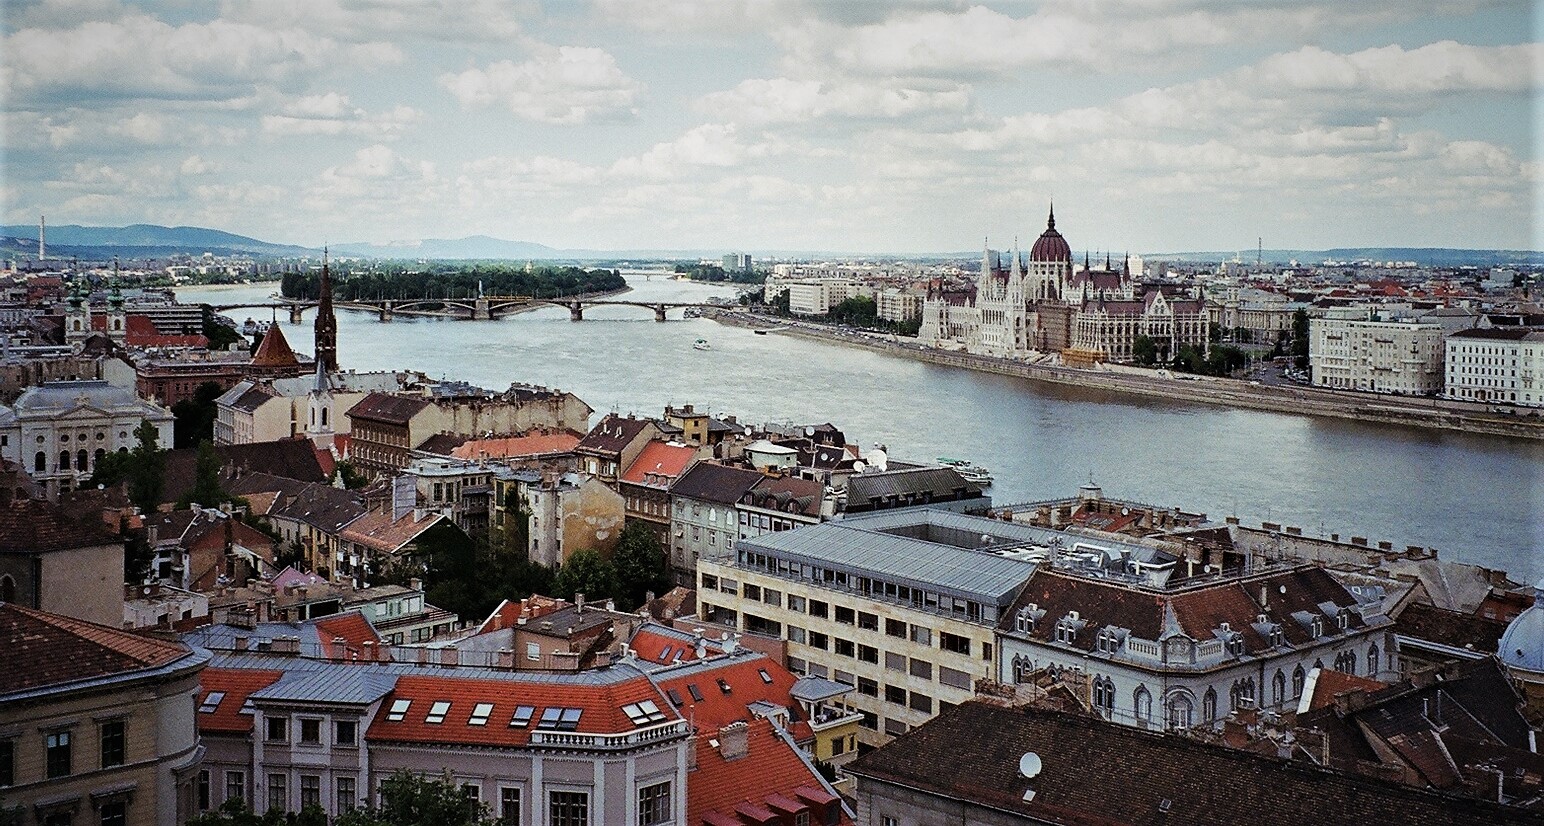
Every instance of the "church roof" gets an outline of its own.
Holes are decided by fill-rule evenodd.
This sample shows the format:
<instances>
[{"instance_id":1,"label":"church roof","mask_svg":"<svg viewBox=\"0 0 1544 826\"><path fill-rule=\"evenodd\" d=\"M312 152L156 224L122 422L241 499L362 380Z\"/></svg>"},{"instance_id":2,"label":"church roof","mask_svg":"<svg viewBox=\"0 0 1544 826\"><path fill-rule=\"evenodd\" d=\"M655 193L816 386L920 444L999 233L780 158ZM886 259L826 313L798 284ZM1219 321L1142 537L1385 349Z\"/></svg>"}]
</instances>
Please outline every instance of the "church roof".
<instances>
[{"instance_id":1,"label":"church roof","mask_svg":"<svg viewBox=\"0 0 1544 826\"><path fill-rule=\"evenodd\" d=\"M275 324L269 327L251 361L252 367L291 367L298 366L300 362L285 338L279 325Z\"/></svg>"},{"instance_id":2,"label":"church roof","mask_svg":"<svg viewBox=\"0 0 1544 826\"><path fill-rule=\"evenodd\" d=\"M1030 261L1071 261L1072 257L1070 246L1063 236L1055 229L1054 208L1050 212L1046 231L1041 234L1031 249L1030 254Z\"/></svg>"}]
</instances>

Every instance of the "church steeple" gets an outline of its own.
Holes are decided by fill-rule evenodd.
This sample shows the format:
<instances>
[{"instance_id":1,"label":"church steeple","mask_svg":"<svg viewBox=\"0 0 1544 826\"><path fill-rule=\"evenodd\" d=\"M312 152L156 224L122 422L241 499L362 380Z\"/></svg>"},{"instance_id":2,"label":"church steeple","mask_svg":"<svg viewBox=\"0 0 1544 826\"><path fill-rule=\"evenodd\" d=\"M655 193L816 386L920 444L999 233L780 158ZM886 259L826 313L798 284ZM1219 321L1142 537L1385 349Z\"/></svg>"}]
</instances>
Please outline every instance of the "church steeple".
<instances>
[{"instance_id":1,"label":"church steeple","mask_svg":"<svg viewBox=\"0 0 1544 826\"><path fill-rule=\"evenodd\" d=\"M1055 230L1054 201L1050 201L1050 206L1047 226L1048 230Z\"/></svg>"},{"instance_id":2,"label":"church steeple","mask_svg":"<svg viewBox=\"0 0 1544 826\"><path fill-rule=\"evenodd\" d=\"M314 349L316 362L329 373L337 371L337 324L332 301L332 289L326 248L325 247L321 278L318 311L314 328Z\"/></svg>"}]
</instances>

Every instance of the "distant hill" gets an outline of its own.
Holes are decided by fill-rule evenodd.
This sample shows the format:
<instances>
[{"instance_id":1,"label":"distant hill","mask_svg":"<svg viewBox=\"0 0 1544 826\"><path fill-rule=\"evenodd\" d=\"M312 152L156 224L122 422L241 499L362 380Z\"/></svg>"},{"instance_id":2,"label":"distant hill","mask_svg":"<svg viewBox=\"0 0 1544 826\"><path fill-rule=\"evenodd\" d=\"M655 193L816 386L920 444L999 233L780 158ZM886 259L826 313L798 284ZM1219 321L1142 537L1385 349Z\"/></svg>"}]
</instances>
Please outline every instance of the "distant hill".
<instances>
[{"instance_id":1,"label":"distant hill","mask_svg":"<svg viewBox=\"0 0 1544 826\"><path fill-rule=\"evenodd\" d=\"M1446 267L1471 265L1475 266L1544 265L1544 252L1521 250L1490 250L1435 248L1368 247L1364 248L1341 248L1322 250L1264 250L1260 255L1266 263L1284 264L1294 260L1304 265L1318 265L1325 261L1413 261L1420 265ZM1166 253L1143 253L1146 260L1190 261L1220 261L1238 259L1247 263L1255 260L1257 251L1252 249Z\"/></svg>"},{"instance_id":2,"label":"distant hill","mask_svg":"<svg viewBox=\"0 0 1544 826\"><path fill-rule=\"evenodd\" d=\"M298 246L275 244L218 230L196 227L169 227L145 224L138 224L122 227L92 227L76 225L47 226L46 231L47 252L64 256L66 247L92 251L80 257L99 257L101 248L129 250L128 255L145 257L177 253L198 254L205 252L220 254L284 256L316 255L321 251ZM35 253L38 234L37 225L0 225L0 236L31 242L31 250Z\"/></svg>"}]
</instances>

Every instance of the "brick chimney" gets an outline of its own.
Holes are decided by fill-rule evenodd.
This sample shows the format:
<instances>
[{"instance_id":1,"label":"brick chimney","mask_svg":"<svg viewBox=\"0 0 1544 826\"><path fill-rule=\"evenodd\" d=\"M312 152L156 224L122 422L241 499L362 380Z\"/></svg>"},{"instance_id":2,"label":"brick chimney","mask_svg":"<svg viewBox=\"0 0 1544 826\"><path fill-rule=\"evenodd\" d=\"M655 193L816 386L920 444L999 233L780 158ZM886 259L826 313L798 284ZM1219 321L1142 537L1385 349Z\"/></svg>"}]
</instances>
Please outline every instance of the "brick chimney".
<instances>
[{"instance_id":1,"label":"brick chimney","mask_svg":"<svg viewBox=\"0 0 1544 826\"><path fill-rule=\"evenodd\" d=\"M748 756L748 723L744 721L737 721L721 728L718 735L720 754L725 761L736 760Z\"/></svg>"}]
</instances>

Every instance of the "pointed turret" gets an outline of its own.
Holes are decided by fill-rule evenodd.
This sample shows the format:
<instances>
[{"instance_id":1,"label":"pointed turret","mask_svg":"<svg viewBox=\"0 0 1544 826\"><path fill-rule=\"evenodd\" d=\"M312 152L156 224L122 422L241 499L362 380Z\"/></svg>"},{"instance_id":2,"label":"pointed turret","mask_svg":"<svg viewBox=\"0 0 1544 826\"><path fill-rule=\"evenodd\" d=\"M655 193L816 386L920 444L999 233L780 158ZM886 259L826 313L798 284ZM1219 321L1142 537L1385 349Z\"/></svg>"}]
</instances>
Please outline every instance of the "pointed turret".
<instances>
[{"instance_id":1,"label":"pointed turret","mask_svg":"<svg viewBox=\"0 0 1544 826\"><path fill-rule=\"evenodd\" d=\"M315 359L328 373L337 371L337 324L332 301L332 288L329 269L327 251L324 247L324 256L321 277L318 311L314 327L314 345Z\"/></svg>"},{"instance_id":2,"label":"pointed turret","mask_svg":"<svg viewBox=\"0 0 1544 826\"><path fill-rule=\"evenodd\" d=\"M1015 236L1012 255L1011 270L1011 274L1014 279L1019 279L1022 275L1021 258L1017 236Z\"/></svg>"}]
</instances>

